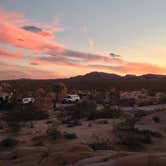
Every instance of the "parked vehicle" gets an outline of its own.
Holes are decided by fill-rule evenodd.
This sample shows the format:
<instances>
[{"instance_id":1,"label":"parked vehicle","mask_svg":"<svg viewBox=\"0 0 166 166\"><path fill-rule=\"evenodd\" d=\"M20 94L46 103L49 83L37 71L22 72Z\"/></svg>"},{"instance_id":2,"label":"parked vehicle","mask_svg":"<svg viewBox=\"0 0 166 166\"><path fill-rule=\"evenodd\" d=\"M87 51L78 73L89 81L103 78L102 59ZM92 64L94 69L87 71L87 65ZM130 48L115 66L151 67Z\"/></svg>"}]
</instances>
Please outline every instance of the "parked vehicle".
<instances>
[{"instance_id":1,"label":"parked vehicle","mask_svg":"<svg viewBox=\"0 0 166 166\"><path fill-rule=\"evenodd\" d=\"M34 103L35 99L32 97L25 97L27 98L23 98L22 101L23 104L29 104Z\"/></svg>"},{"instance_id":2,"label":"parked vehicle","mask_svg":"<svg viewBox=\"0 0 166 166\"><path fill-rule=\"evenodd\" d=\"M66 96L65 96L63 100L63 103L71 103L78 102L80 100L80 96L75 94L70 94Z\"/></svg>"}]
</instances>

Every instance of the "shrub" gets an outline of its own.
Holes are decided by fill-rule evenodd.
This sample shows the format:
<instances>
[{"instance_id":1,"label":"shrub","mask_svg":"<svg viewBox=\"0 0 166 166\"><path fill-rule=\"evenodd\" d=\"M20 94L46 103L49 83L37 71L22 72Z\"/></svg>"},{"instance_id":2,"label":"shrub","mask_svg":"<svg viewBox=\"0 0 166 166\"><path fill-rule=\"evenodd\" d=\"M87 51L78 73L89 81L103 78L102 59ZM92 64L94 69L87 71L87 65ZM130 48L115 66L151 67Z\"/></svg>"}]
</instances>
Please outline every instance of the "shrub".
<instances>
[{"instance_id":1,"label":"shrub","mask_svg":"<svg viewBox=\"0 0 166 166\"><path fill-rule=\"evenodd\" d=\"M64 133L64 137L67 139L76 139L77 137L78 136L74 133Z\"/></svg>"},{"instance_id":2,"label":"shrub","mask_svg":"<svg viewBox=\"0 0 166 166\"><path fill-rule=\"evenodd\" d=\"M101 138L97 136L95 136L92 138L93 142L89 143L87 143L89 147L90 147L94 150L96 151L97 150L112 150L113 149L113 145L112 147L110 140L106 138Z\"/></svg>"},{"instance_id":3,"label":"shrub","mask_svg":"<svg viewBox=\"0 0 166 166\"><path fill-rule=\"evenodd\" d=\"M143 100L137 103L139 107L140 106L145 106L152 105L156 102L152 99L146 99L148 100Z\"/></svg>"},{"instance_id":4,"label":"shrub","mask_svg":"<svg viewBox=\"0 0 166 166\"><path fill-rule=\"evenodd\" d=\"M47 131L47 135L54 139L60 138L61 137L61 133L59 129L59 122L58 121L54 121L48 128Z\"/></svg>"},{"instance_id":5,"label":"shrub","mask_svg":"<svg viewBox=\"0 0 166 166\"><path fill-rule=\"evenodd\" d=\"M18 144L18 140L11 138L7 138L3 140L0 142L0 145L3 147L8 147L12 148L16 146Z\"/></svg>"},{"instance_id":6,"label":"shrub","mask_svg":"<svg viewBox=\"0 0 166 166\"><path fill-rule=\"evenodd\" d=\"M166 102L166 94L162 94L159 96L158 103L161 104L165 104Z\"/></svg>"},{"instance_id":7,"label":"shrub","mask_svg":"<svg viewBox=\"0 0 166 166\"><path fill-rule=\"evenodd\" d=\"M160 118L157 116L153 116L152 119L155 123L160 123Z\"/></svg>"},{"instance_id":8,"label":"shrub","mask_svg":"<svg viewBox=\"0 0 166 166\"><path fill-rule=\"evenodd\" d=\"M144 144L151 144L152 142L152 140L150 132L146 131L141 131L134 129L136 130L126 131L118 131L117 135L119 142L118 140L118 144L127 146L129 149L136 150L140 150L144 149Z\"/></svg>"},{"instance_id":9,"label":"shrub","mask_svg":"<svg viewBox=\"0 0 166 166\"><path fill-rule=\"evenodd\" d=\"M89 120L103 118L117 118L121 115L121 111L117 109L112 109L112 108L108 106L104 108L105 109L98 111L100 110L96 110L97 105L96 104L94 101L82 101L84 102L80 102L72 106L66 108L68 112L71 116L71 117L75 119L86 118Z\"/></svg>"},{"instance_id":10,"label":"shrub","mask_svg":"<svg viewBox=\"0 0 166 166\"><path fill-rule=\"evenodd\" d=\"M3 120L6 121L7 124L12 131L15 132L19 131L20 127L20 123L23 122L31 121L35 120L39 120L46 119L49 117L48 113L43 111L38 110L34 107L32 105L28 105L24 107L15 108L14 110L11 110L5 113L3 117Z\"/></svg>"},{"instance_id":11,"label":"shrub","mask_svg":"<svg viewBox=\"0 0 166 166\"><path fill-rule=\"evenodd\" d=\"M136 112L135 115L135 116L138 120L144 116L148 115L149 113L146 111L140 110Z\"/></svg>"},{"instance_id":12,"label":"shrub","mask_svg":"<svg viewBox=\"0 0 166 166\"><path fill-rule=\"evenodd\" d=\"M127 146L129 149L136 150L140 150L144 149L144 144L151 144L152 142L152 137L156 137L159 138L163 136L160 133L148 130L140 130L134 127L136 126L131 123L130 124L128 119L127 121L122 123L118 124L119 125L114 127L116 127L114 130L117 137L117 142L118 144Z\"/></svg>"},{"instance_id":13,"label":"shrub","mask_svg":"<svg viewBox=\"0 0 166 166\"><path fill-rule=\"evenodd\" d=\"M121 115L121 111L118 109L112 109L111 107L107 106L103 109L104 110L99 111L97 119L98 118L117 118Z\"/></svg>"},{"instance_id":14,"label":"shrub","mask_svg":"<svg viewBox=\"0 0 166 166\"><path fill-rule=\"evenodd\" d=\"M51 128L47 130L48 137L49 135L51 138L56 139L60 137L61 137L61 132L56 128Z\"/></svg>"},{"instance_id":15,"label":"shrub","mask_svg":"<svg viewBox=\"0 0 166 166\"><path fill-rule=\"evenodd\" d=\"M132 99L128 98L130 99L120 99L119 101L119 105L122 106L134 106L136 103L135 99L131 98Z\"/></svg>"},{"instance_id":16,"label":"shrub","mask_svg":"<svg viewBox=\"0 0 166 166\"><path fill-rule=\"evenodd\" d=\"M96 104L94 101L86 101L88 100L80 102L79 102L72 106L66 108L68 112L72 117L72 118L76 119L85 118L93 119L94 115L95 114L97 105Z\"/></svg>"},{"instance_id":17,"label":"shrub","mask_svg":"<svg viewBox=\"0 0 166 166\"><path fill-rule=\"evenodd\" d=\"M81 124L81 122L77 120L67 120L69 121L64 121L62 122L67 124L67 127L71 127L80 126Z\"/></svg>"}]
</instances>

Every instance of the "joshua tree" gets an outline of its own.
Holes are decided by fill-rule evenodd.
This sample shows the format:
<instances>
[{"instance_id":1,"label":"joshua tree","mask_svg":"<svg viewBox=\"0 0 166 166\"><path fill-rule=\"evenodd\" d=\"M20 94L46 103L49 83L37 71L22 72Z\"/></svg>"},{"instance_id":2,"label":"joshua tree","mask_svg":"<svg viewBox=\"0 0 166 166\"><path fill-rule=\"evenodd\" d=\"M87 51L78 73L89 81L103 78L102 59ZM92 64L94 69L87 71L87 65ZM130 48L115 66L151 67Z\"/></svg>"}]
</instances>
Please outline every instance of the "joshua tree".
<instances>
[{"instance_id":1,"label":"joshua tree","mask_svg":"<svg viewBox=\"0 0 166 166\"><path fill-rule=\"evenodd\" d=\"M66 94L67 93L67 89L65 85L66 84L61 83L57 83L53 85L53 90L55 94L55 98L53 102L53 107L54 111L56 108L56 103L62 99Z\"/></svg>"}]
</instances>

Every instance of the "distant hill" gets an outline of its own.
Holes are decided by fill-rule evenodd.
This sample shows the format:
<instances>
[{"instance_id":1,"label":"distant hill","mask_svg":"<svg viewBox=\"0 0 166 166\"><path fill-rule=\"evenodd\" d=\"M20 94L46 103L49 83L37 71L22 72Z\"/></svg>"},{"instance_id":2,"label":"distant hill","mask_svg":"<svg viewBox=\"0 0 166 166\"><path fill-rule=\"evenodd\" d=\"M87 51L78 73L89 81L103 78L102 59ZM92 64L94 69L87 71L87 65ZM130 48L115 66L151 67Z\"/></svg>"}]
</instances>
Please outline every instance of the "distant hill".
<instances>
[{"instance_id":1,"label":"distant hill","mask_svg":"<svg viewBox=\"0 0 166 166\"><path fill-rule=\"evenodd\" d=\"M100 72L93 72L78 76L64 79L55 79L41 80L23 79L4 81L2 82L8 82L12 84L14 88L19 89L33 90L38 88L43 87L50 90L55 82L64 82L70 90L71 89L102 89L106 89L111 87L115 87L119 89L128 90L138 90L143 88L150 89L156 91L162 91L166 92L166 75L145 74L140 76L132 75L128 74L124 76L121 76L116 74Z\"/></svg>"},{"instance_id":2,"label":"distant hill","mask_svg":"<svg viewBox=\"0 0 166 166\"><path fill-rule=\"evenodd\" d=\"M106 80L115 79L119 79L122 77L120 76L115 74L111 74L102 72L90 72L92 73L88 73L82 76L78 76L70 78L72 80L80 80L78 79L87 80L98 80L102 79Z\"/></svg>"},{"instance_id":3,"label":"distant hill","mask_svg":"<svg viewBox=\"0 0 166 166\"><path fill-rule=\"evenodd\" d=\"M124 75L126 76L122 76L115 74L110 73L98 72L93 72L89 73L86 73L88 74L72 77L67 80L76 80L74 81L83 80L103 80L101 81L106 80L125 80L129 79L129 80L131 79L144 80L148 79L147 80L151 79L155 80L154 79L156 80L161 79L166 79L166 75L149 74L147 74L139 76L134 75L130 74Z\"/></svg>"}]
</instances>

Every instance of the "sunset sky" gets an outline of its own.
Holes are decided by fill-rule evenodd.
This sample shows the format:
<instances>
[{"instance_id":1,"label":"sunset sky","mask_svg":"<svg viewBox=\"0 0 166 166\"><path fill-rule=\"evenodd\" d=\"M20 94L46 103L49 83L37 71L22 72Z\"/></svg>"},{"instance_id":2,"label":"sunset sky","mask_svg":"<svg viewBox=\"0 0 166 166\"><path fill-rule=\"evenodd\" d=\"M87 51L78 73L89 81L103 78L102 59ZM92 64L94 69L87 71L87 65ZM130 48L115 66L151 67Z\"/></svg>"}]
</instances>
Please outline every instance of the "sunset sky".
<instances>
[{"instance_id":1,"label":"sunset sky","mask_svg":"<svg viewBox=\"0 0 166 166\"><path fill-rule=\"evenodd\" d=\"M99 71L111 73L116 73L121 75L130 74L134 74L138 75L150 73L159 74L166 74L166 0L0 0L0 79L34 78L32 79L63 78L83 74L94 71Z\"/></svg>"}]
</instances>

